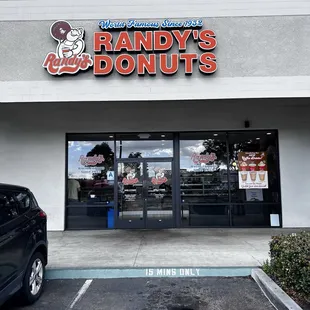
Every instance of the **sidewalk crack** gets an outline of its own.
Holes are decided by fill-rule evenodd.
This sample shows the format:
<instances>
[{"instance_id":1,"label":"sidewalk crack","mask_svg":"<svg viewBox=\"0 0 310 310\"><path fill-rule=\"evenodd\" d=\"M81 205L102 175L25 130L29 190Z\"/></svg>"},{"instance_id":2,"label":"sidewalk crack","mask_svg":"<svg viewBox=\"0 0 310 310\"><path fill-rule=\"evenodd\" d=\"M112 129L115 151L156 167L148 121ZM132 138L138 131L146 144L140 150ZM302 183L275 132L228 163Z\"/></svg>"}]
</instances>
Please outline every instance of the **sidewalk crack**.
<instances>
[{"instance_id":1,"label":"sidewalk crack","mask_svg":"<svg viewBox=\"0 0 310 310\"><path fill-rule=\"evenodd\" d=\"M248 242L249 241L244 240L243 242L244 242L255 250L258 250L255 246Z\"/></svg>"},{"instance_id":2,"label":"sidewalk crack","mask_svg":"<svg viewBox=\"0 0 310 310\"><path fill-rule=\"evenodd\" d=\"M254 255L249 254L254 260L258 262L259 266L262 266L262 264L258 259L253 256Z\"/></svg>"},{"instance_id":3,"label":"sidewalk crack","mask_svg":"<svg viewBox=\"0 0 310 310\"><path fill-rule=\"evenodd\" d=\"M137 258L142 247L144 242L145 237L146 236L142 235L138 249L134 260L133 267L137 266L136 265Z\"/></svg>"}]
</instances>

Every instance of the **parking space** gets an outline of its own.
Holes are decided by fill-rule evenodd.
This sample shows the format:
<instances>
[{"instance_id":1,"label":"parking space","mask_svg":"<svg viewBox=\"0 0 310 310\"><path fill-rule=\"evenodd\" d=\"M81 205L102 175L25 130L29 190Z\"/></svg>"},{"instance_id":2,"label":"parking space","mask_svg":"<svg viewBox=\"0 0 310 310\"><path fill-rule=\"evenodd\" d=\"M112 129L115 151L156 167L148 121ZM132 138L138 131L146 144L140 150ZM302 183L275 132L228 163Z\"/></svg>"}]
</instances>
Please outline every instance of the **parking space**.
<instances>
[{"instance_id":1,"label":"parking space","mask_svg":"<svg viewBox=\"0 0 310 310\"><path fill-rule=\"evenodd\" d=\"M16 301L8 303L3 310L63 310L71 309L78 310L178 310L185 309L190 310L220 310L224 309L237 310L270 310L274 309L273 307L261 292L254 281L250 277L242 278L231 278L210 277L206 278L151 278L122 279L78 280L57 280L47 281L44 293L36 304L28 307L21 307L16 304Z\"/></svg>"},{"instance_id":2,"label":"parking space","mask_svg":"<svg viewBox=\"0 0 310 310\"><path fill-rule=\"evenodd\" d=\"M40 299L34 305L27 307L19 307L19 303L18 298L14 298L4 305L3 310L16 310L14 309L36 310L40 309L51 310L60 309L58 310L66 309L82 286L86 280L56 280L54 281L46 281L44 291Z\"/></svg>"}]
</instances>

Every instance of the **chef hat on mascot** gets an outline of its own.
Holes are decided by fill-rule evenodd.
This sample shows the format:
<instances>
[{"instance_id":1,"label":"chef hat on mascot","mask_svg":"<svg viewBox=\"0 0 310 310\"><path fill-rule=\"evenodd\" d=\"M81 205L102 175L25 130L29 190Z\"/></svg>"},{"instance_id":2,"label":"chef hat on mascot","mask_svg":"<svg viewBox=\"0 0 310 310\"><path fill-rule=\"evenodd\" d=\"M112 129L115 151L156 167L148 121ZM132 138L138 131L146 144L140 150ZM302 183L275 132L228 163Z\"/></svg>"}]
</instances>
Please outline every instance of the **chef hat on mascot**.
<instances>
[{"instance_id":1,"label":"chef hat on mascot","mask_svg":"<svg viewBox=\"0 0 310 310\"><path fill-rule=\"evenodd\" d=\"M66 40L67 36L67 35L72 29L71 25L68 22L64 21L57 21L53 23L50 29L51 36L56 40L61 41Z\"/></svg>"}]
</instances>

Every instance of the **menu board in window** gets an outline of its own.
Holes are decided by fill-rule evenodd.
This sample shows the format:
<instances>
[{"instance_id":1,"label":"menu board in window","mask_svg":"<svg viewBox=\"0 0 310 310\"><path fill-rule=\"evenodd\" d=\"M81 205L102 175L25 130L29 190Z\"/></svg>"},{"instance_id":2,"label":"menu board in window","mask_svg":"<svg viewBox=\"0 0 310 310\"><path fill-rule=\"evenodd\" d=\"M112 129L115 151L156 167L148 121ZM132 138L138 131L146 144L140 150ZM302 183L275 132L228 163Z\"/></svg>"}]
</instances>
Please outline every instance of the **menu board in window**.
<instances>
[{"instance_id":1,"label":"menu board in window","mask_svg":"<svg viewBox=\"0 0 310 310\"><path fill-rule=\"evenodd\" d=\"M251 188L264 189L268 189L268 172L266 158L266 152L239 152L238 155L238 164L239 172L238 170L239 184L239 189L247 189Z\"/></svg>"}]
</instances>

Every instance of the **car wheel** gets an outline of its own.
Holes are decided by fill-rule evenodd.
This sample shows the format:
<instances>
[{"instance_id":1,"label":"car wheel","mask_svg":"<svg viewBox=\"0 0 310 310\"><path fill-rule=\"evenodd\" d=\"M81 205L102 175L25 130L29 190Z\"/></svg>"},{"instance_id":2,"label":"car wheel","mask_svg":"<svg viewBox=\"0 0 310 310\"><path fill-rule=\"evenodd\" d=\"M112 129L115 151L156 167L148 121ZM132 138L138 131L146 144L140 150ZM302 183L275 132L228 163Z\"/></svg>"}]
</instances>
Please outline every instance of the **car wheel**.
<instances>
[{"instance_id":1,"label":"car wheel","mask_svg":"<svg viewBox=\"0 0 310 310\"><path fill-rule=\"evenodd\" d=\"M44 284L45 265L44 258L42 254L37 251L31 258L27 267L23 281L23 285L20 292L23 300L25 304L31 304L35 302L40 296L42 292Z\"/></svg>"}]
</instances>

